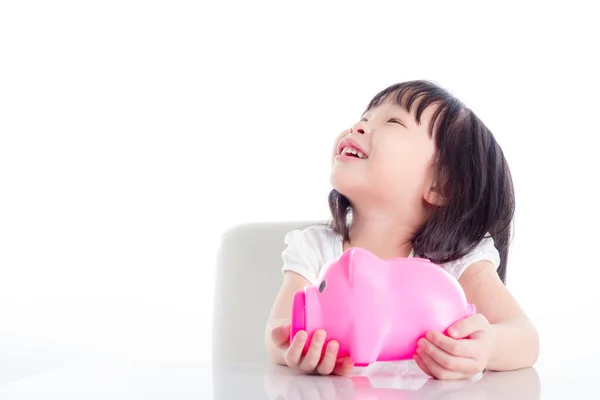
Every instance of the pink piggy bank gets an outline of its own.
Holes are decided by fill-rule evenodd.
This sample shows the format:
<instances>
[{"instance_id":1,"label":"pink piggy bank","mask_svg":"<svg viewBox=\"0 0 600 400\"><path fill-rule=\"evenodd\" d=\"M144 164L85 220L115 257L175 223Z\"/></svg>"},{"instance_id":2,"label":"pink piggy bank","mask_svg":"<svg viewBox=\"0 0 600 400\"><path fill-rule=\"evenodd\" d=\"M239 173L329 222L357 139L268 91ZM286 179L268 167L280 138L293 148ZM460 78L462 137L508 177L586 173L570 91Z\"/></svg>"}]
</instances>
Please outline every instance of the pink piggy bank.
<instances>
[{"instance_id":1,"label":"pink piggy bank","mask_svg":"<svg viewBox=\"0 0 600 400\"><path fill-rule=\"evenodd\" d=\"M390 260L383 260L366 250L359 248L352 248L345 251L338 261L332 264L317 286L308 286L294 295L291 319L290 340L300 330L308 331L309 339L303 351L307 351L314 330L321 329L327 331L327 340L336 339L340 345L338 357L351 356L356 366L365 366L373 362L408 360L415 354L418 340L431 330L445 333L452 324L475 313L475 307L467 302L465 294L458 282L447 272L439 266L424 258L397 258Z\"/></svg>"}]
</instances>

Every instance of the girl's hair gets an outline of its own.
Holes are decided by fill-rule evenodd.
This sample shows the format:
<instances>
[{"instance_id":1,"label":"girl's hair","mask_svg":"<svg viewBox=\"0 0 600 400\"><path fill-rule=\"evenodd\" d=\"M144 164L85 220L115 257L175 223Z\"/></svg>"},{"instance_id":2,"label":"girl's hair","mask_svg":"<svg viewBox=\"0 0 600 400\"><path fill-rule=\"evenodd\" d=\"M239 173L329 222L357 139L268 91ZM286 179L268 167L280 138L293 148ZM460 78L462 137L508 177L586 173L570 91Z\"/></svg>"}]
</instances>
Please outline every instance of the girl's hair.
<instances>
[{"instance_id":1,"label":"girl's hair","mask_svg":"<svg viewBox=\"0 0 600 400\"><path fill-rule=\"evenodd\" d=\"M418 80L395 84L381 91L370 101L365 112L390 99L410 113L415 105L415 121L420 124L423 110L430 105L438 106L430 122L430 136L434 137L437 153L435 160L434 177L445 199L443 206L430 206L430 217L418 230L412 241L415 254L440 264L459 259L474 249L489 232L500 255L500 264L497 273L505 285L511 226L515 207L514 190L510 171L502 151L491 132L473 112L446 90L431 82ZM328 197L331 214L330 226L347 241L349 241L349 225L348 216L353 212L350 200L335 189L330 192Z\"/></svg>"}]
</instances>

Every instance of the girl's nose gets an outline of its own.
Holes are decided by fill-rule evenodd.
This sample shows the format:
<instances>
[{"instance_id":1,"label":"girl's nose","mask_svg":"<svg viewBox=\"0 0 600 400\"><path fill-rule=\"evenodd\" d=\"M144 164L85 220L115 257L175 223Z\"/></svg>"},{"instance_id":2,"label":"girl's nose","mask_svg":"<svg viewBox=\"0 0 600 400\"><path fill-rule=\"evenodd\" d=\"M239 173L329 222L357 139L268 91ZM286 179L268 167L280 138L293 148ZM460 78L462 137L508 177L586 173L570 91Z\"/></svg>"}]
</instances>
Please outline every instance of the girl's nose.
<instances>
[{"instance_id":1,"label":"girl's nose","mask_svg":"<svg viewBox=\"0 0 600 400\"><path fill-rule=\"evenodd\" d=\"M367 132L368 132L365 122L360 121L362 122L357 123L352 127L350 129L350 133L353 134L355 133L364 134Z\"/></svg>"}]
</instances>

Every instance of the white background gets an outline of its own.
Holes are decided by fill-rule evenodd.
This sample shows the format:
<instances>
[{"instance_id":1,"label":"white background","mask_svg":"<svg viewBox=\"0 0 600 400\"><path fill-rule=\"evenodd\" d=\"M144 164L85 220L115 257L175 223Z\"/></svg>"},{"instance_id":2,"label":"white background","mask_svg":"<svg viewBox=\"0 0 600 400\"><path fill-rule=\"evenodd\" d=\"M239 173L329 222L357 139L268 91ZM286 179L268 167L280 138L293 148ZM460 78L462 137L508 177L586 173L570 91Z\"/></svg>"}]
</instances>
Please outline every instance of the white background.
<instances>
[{"instance_id":1,"label":"white background","mask_svg":"<svg viewBox=\"0 0 600 400\"><path fill-rule=\"evenodd\" d=\"M454 92L486 122L502 145L513 172L517 198L516 234L509 263L509 286L539 328L542 340L541 370L551 370L567 362L596 361L600 351L596 335L599 267L598 238L598 77L597 22L590 8L572 1L556 4L460 2L431 3L394 1L383 3L248 1L211 3L174 1L31 2L23 1L0 4L0 336L4 344L50 343L166 360L208 360L215 257L220 234L231 226L250 221L302 220L327 217L329 158L333 137L357 119L372 95L389 84L415 78L432 79Z\"/></svg>"}]
</instances>

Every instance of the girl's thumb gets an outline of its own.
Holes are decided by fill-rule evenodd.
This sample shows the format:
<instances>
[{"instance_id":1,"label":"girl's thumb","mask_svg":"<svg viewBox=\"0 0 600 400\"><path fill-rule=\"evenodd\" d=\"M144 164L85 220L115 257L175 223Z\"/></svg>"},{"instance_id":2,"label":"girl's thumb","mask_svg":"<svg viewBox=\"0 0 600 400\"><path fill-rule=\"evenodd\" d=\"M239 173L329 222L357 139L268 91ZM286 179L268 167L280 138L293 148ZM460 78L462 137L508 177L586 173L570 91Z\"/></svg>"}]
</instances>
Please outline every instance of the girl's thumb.
<instances>
[{"instance_id":1,"label":"girl's thumb","mask_svg":"<svg viewBox=\"0 0 600 400\"><path fill-rule=\"evenodd\" d=\"M277 346L282 346L289 342L290 329L290 325L282 325L284 326L279 326L274 328L272 331L272 338L274 342Z\"/></svg>"}]
</instances>

